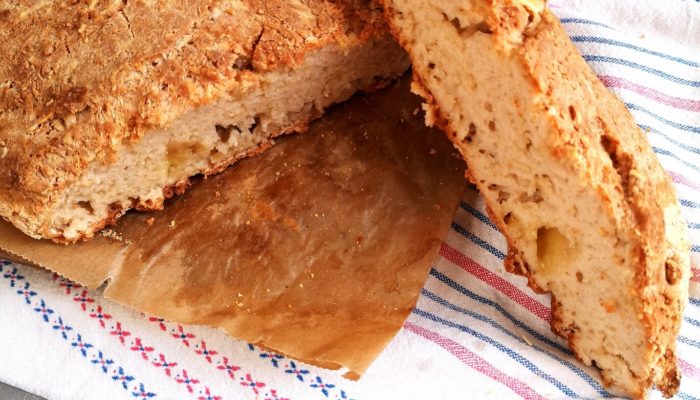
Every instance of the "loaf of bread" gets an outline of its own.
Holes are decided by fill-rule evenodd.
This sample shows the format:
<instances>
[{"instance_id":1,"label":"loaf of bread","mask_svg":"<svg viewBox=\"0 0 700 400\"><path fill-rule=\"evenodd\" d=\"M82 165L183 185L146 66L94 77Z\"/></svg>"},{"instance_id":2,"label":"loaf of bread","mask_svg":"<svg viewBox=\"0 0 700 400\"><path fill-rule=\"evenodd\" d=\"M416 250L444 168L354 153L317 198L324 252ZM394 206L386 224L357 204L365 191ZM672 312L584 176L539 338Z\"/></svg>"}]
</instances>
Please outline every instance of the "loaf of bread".
<instances>
[{"instance_id":1,"label":"loaf of bread","mask_svg":"<svg viewBox=\"0 0 700 400\"><path fill-rule=\"evenodd\" d=\"M380 10L370 8L368 0L227 0L194 0L167 2L113 0L102 2L8 2L0 6L0 215L33 237L69 242L89 237L131 208L159 209L164 199L186 188L189 176L215 173L236 160L266 148L277 135L305 129L309 120L318 117L327 106L346 99L358 90L370 90L404 72L409 60L388 33Z\"/></svg>"},{"instance_id":2,"label":"loaf of bread","mask_svg":"<svg viewBox=\"0 0 700 400\"><path fill-rule=\"evenodd\" d=\"M586 364L600 368L604 382L622 394L642 399L653 383L668 397L675 393L680 383L676 365L675 342L687 297L689 274L689 245L686 229L672 184L625 106L600 83L573 46L559 22L539 0L384 0L385 12L394 34L413 59L414 90L425 98L428 123L438 125L446 131L467 162L469 179L479 188L493 219L507 238L509 248L506 269L526 276L532 289L552 294L552 330L567 339L573 352Z\"/></svg>"}]
</instances>

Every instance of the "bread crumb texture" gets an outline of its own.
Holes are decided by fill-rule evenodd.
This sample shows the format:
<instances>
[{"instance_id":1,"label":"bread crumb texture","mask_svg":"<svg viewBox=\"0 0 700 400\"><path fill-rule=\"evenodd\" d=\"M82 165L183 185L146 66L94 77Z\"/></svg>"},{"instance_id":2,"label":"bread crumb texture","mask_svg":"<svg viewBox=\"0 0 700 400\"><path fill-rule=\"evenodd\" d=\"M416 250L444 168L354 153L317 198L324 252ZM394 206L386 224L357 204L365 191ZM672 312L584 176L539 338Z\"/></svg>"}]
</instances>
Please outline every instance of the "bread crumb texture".
<instances>
[{"instance_id":1,"label":"bread crumb texture","mask_svg":"<svg viewBox=\"0 0 700 400\"><path fill-rule=\"evenodd\" d=\"M493 219L507 238L509 248L506 269L526 276L532 289L552 294L552 330L567 339L572 350L583 363L599 368L605 383L620 394L642 399L653 383L668 397L678 390L680 376L676 366L675 341L688 295L690 243L673 187L644 136L621 101L603 87L581 57L556 18L540 2L508 0L383 0L392 31L413 59L414 91L424 96L428 123L443 127L468 163L468 177L479 189Z\"/></svg>"}]
</instances>

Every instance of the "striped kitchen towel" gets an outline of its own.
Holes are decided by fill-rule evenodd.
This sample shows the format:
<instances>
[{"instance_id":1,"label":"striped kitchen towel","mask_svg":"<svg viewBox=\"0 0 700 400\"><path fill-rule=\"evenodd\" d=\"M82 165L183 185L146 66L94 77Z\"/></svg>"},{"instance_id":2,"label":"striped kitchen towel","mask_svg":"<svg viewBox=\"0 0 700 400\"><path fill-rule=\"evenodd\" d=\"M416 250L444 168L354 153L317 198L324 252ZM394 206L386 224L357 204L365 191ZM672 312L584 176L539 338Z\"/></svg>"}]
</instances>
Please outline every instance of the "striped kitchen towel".
<instances>
[{"instance_id":1,"label":"striped kitchen towel","mask_svg":"<svg viewBox=\"0 0 700 400\"><path fill-rule=\"evenodd\" d=\"M563 341L549 331L549 297L532 293L522 278L505 273L502 264L507 245L487 215L476 191L466 192L416 307L398 335L358 383L342 379L339 373L323 370L230 338L213 329L181 325L151 318L102 299L98 294L52 274L0 260L0 380L51 399L156 398L167 399L415 399L521 398L532 399L597 398L612 397L600 383L597 373L576 360ZM700 399L700 175L700 3L696 0L637 1L589 0L557 0L549 4L601 81L625 101L676 185L693 241L691 298L678 341L679 363L684 375L678 399ZM653 391L652 398L660 398L660 392Z\"/></svg>"}]
</instances>

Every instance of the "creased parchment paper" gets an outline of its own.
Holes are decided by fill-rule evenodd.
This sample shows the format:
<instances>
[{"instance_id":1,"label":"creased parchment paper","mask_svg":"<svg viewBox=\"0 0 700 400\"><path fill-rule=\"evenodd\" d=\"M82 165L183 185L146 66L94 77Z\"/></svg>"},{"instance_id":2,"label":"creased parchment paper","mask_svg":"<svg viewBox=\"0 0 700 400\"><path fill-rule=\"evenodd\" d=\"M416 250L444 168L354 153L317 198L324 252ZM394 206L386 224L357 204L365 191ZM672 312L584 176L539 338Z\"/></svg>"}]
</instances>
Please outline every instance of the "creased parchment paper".
<instances>
[{"instance_id":1,"label":"creased parchment paper","mask_svg":"<svg viewBox=\"0 0 700 400\"><path fill-rule=\"evenodd\" d=\"M464 166L442 133L424 127L419 100L409 93L407 77L401 82L377 94L360 96L332 111L304 134L286 137L260 156L241 161L221 174L197 181L187 193L170 201L163 212L131 213L123 217L109 235L70 247L28 238L5 222L0 225L0 248L15 258L49 269L94 289L105 283L104 297L173 322L220 327L233 336L325 368L348 368L347 377L357 378L396 334L415 303L440 242L446 232L464 188Z\"/></svg>"}]
</instances>

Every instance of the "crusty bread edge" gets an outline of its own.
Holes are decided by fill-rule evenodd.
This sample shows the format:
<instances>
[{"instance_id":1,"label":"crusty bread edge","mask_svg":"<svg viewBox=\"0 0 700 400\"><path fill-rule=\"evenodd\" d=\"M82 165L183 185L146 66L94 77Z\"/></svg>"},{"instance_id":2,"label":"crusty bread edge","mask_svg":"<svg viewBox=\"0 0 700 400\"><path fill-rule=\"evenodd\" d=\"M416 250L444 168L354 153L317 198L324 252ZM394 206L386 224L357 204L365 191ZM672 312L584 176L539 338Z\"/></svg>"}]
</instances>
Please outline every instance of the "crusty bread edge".
<instances>
[{"instance_id":1,"label":"crusty bread edge","mask_svg":"<svg viewBox=\"0 0 700 400\"><path fill-rule=\"evenodd\" d=\"M549 293L551 297L551 318L550 325L553 332L567 340L569 347L578 359L582 359L579 351L576 346L575 335L568 332L562 324L561 311L557 299L550 291L544 290L535 283L529 274L529 266L523 262L512 238L508 235L501 218L497 218L494 212L495 206L487 198L483 197L487 212L507 241L508 251L504 264L505 269L509 272L523 276L528 279L528 286L537 293ZM675 352L675 337L680 327L680 317L671 322L671 333L666 332L668 342L662 364L658 366L664 371L662 379L654 382L653 376L649 376L644 379L638 380L635 392L630 394L636 398L645 398L647 390L655 383L665 397L671 397L679 390L680 379ZM426 113L426 121L444 131L457 150L460 150L458 136L443 113L430 90L420 77L420 73L415 73L416 66L413 66L413 80L412 91L424 98L424 109ZM413 60L416 56L393 23L393 16L396 12L390 5L383 1L379 0L382 5L384 16L390 31ZM653 339L655 333L649 315L643 314L646 331L649 339ZM485 190L467 167L465 177L481 191ZM648 268L644 262L638 266L638 272L643 272ZM633 118L625 106L624 111L628 118ZM637 289L641 296L641 291L646 285L639 285ZM602 377L607 387L612 383ZM553 130L558 128L552 119ZM685 304L681 299L681 312ZM468 165L470 161L462 154ZM651 304L645 303L645 308ZM650 347L656 344L650 342ZM544 12L550 13L546 8ZM646 261L645 257L639 258Z\"/></svg>"},{"instance_id":2,"label":"crusty bread edge","mask_svg":"<svg viewBox=\"0 0 700 400\"><path fill-rule=\"evenodd\" d=\"M109 136L85 134L85 130L94 130L94 113L84 113L90 119L86 125L80 118L71 127L77 132L76 137L98 136L101 141L93 146L81 146L99 149L94 159L78 151L67 155L53 157L53 162L36 162L50 149L65 149L66 145L44 147L40 155L34 154L33 162L25 162L33 151L31 147L19 153L15 151L20 146L11 146L9 152L0 157L0 165L7 166L22 160L22 166L15 168L7 168L0 173L0 215L29 236L37 239L50 238L58 235L47 227L41 217L48 213L61 192L85 172L87 166L96 160L109 161L123 143L139 141L153 129L166 127L171 123L176 110L179 115L195 108L223 98L233 92L245 93L260 80L260 76L266 73L297 68L304 63L308 54L332 45L347 50L382 37L390 39L380 14L367 7L357 7L356 15L338 17L341 23L349 17L351 22L359 24L357 29L345 31L342 24L331 27L319 27L322 34L312 35L305 31L293 32L267 40L259 35L252 45L250 65L233 69L223 75L223 85L212 86L209 74L203 74L197 64L191 66L198 77L195 90L189 87L187 96L173 95L153 104L158 106L156 111L143 114L120 106L113 121L107 121ZM153 59L142 58L128 68L120 68L110 80L108 86L112 86L142 67L150 71L154 65L164 66L164 60L179 56L174 47L167 52L150 55ZM100 108L105 98L112 102L115 88L108 90L99 85L84 93L68 93L65 102L78 101L69 96L80 97L80 102L90 105L92 110ZM107 225L121 214L117 207L105 219L96 225ZM165 79L172 86L179 78L155 71L153 77ZM117 85L120 95L125 97L137 91L125 92L126 86ZM261 14L263 21L268 21L267 17ZM125 133L118 136L114 132ZM189 29L196 29L196 24Z\"/></svg>"}]
</instances>

